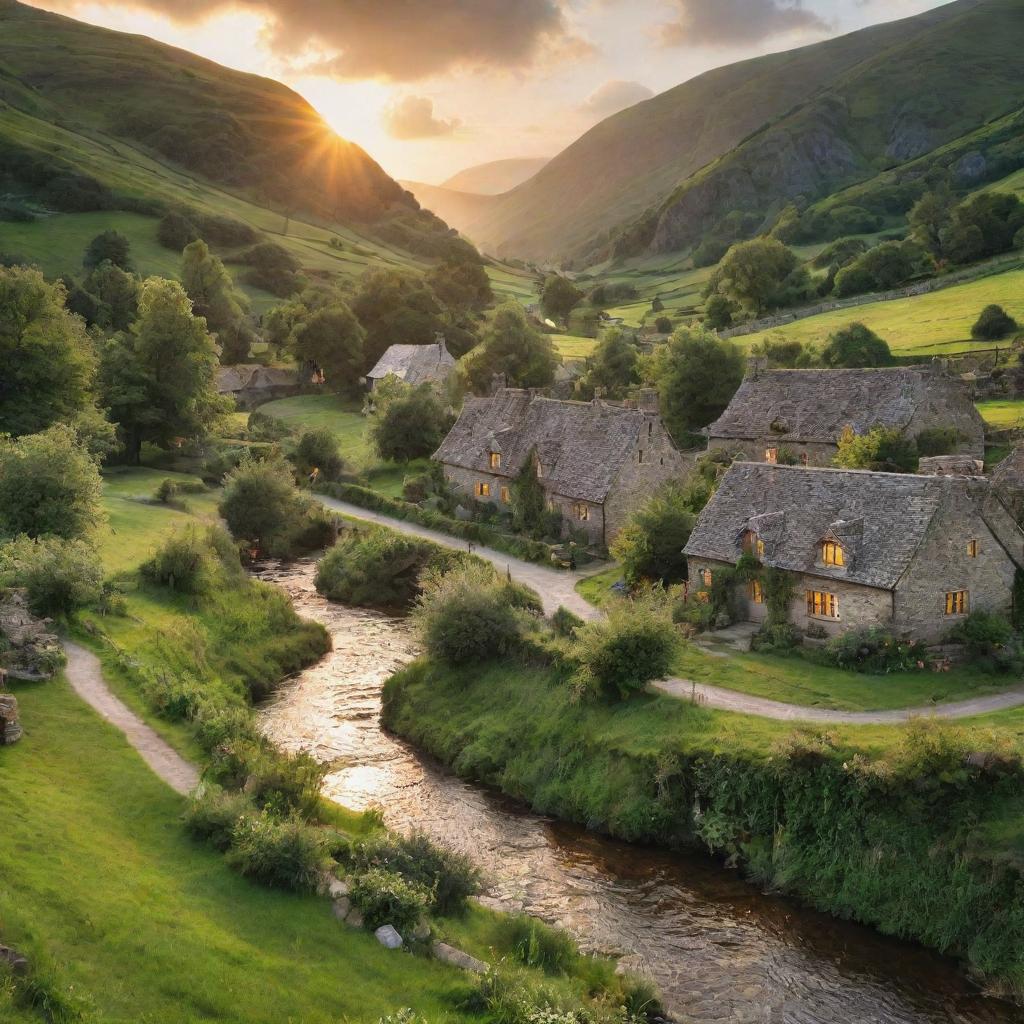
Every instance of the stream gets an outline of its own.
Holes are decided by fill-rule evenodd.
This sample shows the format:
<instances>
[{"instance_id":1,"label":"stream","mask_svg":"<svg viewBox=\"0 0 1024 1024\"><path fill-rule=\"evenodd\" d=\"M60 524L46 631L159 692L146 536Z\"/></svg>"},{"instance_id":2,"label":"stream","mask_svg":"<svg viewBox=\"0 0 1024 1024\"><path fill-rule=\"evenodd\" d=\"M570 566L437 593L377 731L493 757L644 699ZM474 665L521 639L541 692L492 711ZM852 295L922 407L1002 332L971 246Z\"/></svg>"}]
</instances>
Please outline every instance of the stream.
<instances>
[{"instance_id":1,"label":"stream","mask_svg":"<svg viewBox=\"0 0 1024 1024\"><path fill-rule=\"evenodd\" d=\"M804 908L793 900L764 894L709 857L627 845L532 813L490 790L464 782L379 727L380 693L384 679L416 655L416 643L407 622L380 613L327 602L313 588L315 561L264 565L256 575L288 591L300 613L324 624L333 637L334 651L285 685L261 713L264 731L284 749L308 751L328 767L324 794L355 810L379 805L389 825L400 830L416 828L469 854L487 874L488 894L507 910L521 909L572 931L583 949L620 955L628 966L652 975L674 1020L699 1024L1001 1024L1024 1021L1024 1011L981 995L960 972L955 962L923 949Z\"/></svg>"}]
</instances>

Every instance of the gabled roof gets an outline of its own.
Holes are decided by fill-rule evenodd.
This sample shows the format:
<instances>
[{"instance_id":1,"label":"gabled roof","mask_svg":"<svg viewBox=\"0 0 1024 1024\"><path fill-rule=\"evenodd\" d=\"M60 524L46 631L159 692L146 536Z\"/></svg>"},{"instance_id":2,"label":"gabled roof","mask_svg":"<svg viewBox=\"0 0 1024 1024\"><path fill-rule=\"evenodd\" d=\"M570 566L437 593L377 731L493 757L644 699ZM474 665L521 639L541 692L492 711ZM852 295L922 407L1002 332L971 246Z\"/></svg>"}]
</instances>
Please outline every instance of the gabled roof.
<instances>
[{"instance_id":1,"label":"gabled roof","mask_svg":"<svg viewBox=\"0 0 1024 1024\"><path fill-rule=\"evenodd\" d=\"M760 370L745 378L722 416L708 428L711 438L752 439L772 435L782 442L836 442L846 427L861 435L876 426L904 429L935 388L965 396L961 385L926 366L858 369Z\"/></svg>"},{"instance_id":2,"label":"gabled roof","mask_svg":"<svg viewBox=\"0 0 1024 1024\"><path fill-rule=\"evenodd\" d=\"M216 384L218 392L222 394L279 386L295 386L299 379L297 371L291 368L267 367L260 364L235 364L237 365L219 367L216 374Z\"/></svg>"},{"instance_id":3,"label":"gabled roof","mask_svg":"<svg viewBox=\"0 0 1024 1024\"><path fill-rule=\"evenodd\" d=\"M398 344L390 346L367 375L367 379L382 379L391 374L409 385L417 385L428 382L443 382L456 363L442 340L428 345Z\"/></svg>"},{"instance_id":4,"label":"gabled roof","mask_svg":"<svg viewBox=\"0 0 1024 1024\"><path fill-rule=\"evenodd\" d=\"M715 495L703 510L685 548L686 555L736 563L742 553L742 534L770 516L772 523L763 560L766 565L892 590L911 562L937 512L950 496L966 488L978 493L977 509L988 492L988 481L944 476L926 476L737 462L727 471ZM844 568L832 569L817 564L820 543L831 536L842 544L848 556Z\"/></svg>"},{"instance_id":5,"label":"gabled roof","mask_svg":"<svg viewBox=\"0 0 1024 1024\"><path fill-rule=\"evenodd\" d=\"M433 457L452 466L515 478L535 451L540 462L545 486L559 495L599 503L604 501L623 463L632 457L641 427L647 421L642 411L596 402L562 401L536 396L519 389L500 389L493 398L468 397L460 417ZM498 471L490 469L489 458L491 451L501 453L501 465Z\"/></svg>"}]
</instances>

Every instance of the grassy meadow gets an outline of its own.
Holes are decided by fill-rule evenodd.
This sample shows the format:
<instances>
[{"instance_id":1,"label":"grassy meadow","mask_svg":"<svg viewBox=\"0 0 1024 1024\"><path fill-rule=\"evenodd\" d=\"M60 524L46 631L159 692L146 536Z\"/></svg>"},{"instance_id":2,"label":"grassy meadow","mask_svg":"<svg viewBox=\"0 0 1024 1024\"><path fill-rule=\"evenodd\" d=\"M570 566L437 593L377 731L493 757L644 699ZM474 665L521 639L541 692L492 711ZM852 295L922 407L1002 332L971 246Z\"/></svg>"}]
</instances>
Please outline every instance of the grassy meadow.
<instances>
[{"instance_id":1,"label":"grassy meadow","mask_svg":"<svg viewBox=\"0 0 1024 1024\"><path fill-rule=\"evenodd\" d=\"M592 354L598 343L598 339L587 337L564 334L553 334L551 338L556 352L563 361L570 360L585 359Z\"/></svg>"},{"instance_id":2,"label":"grassy meadow","mask_svg":"<svg viewBox=\"0 0 1024 1024\"><path fill-rule=\"evenodd\" d=\"M1024 426L1024 399L1005 399L1001 398L981 401L975 404L987 424L991 427L997 429L1004 429L1019 428Z\"/></svg>"}]
</instances>

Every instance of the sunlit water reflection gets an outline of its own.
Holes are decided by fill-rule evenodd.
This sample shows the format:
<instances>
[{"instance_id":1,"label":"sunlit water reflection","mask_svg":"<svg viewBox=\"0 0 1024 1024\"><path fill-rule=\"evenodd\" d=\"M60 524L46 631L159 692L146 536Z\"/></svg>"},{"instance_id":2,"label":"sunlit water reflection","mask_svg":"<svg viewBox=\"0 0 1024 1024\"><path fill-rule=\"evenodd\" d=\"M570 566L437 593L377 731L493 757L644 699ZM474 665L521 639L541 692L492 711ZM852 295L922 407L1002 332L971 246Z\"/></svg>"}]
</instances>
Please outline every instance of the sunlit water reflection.
<instances>
[{"instance_id":1,"label":"sunlit water reflection","mask_svg":"<svg viewBox=\"0 0 1024 1024\"><path fill-rule=\"evenodd\" d=\"M406 621L326 602L312 589L313 562L264 566L258 575L288 590L302 614L322 622L332 634L335 650L320 663L299 675L263 711L264 730L284 748L307 750L328 766L324 793L351 808L381 807L390 826L416 827L470 854L487 871L491 896L573 930L585 948L618 953L655 978L674 1016L680 1021L779 1024L1000 1024L1024 1020L1017 1008L979 996L950 961L859 927L802 909L792 901L763 895L709 858L632 847L536 815L490 791L463 782L379 728L380 693L383 680L415 655L416 644Z\"/></svg>"}]
</instances>

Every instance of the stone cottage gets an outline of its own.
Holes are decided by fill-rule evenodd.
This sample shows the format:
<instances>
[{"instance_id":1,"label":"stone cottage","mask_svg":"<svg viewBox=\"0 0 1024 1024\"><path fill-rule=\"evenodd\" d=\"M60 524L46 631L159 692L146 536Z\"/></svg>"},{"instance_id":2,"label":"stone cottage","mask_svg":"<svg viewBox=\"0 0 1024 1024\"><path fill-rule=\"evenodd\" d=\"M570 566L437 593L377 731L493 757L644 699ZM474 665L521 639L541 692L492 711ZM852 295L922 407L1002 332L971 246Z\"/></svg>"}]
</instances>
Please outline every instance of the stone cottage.
<instances>
[{"instance_id":1,"label":"stone cottage","mask_svg":"<svg viewBox=\"0 0 1024 1024\"><path fill-rule=\"evenodd\" d=\"M538 473L550 509L558 511L569 525L584 531L592 544L608 544L632 510L668 479L681 479L694 464L695 456L677 451L658 414L656 391L644 391L637 403L612 404L599 400L585 402L556 400L522 389L501 388L490 398L469 397L459 418L433 458L441 463L446 479L457 490L476 500L511 508L512 488L523 468Z\"/></svg>"},{"instance_id":2,"label":"stone cottage","mask_svg":"<svg viewBox=\"0 0 1024 1024\"><path fill-rule=\"evenodd\" d=\"M323 381L316 371L306 368L298 369L264 366L260 364L238 364L219 367L216 376L216 386L219 394L232 396L239 410L251 410L264 403L281 398L294 396Z\"/></svg>"},{"instance_id":3,"label":"stone cottage","mask_svg":"<svg viewBox=\"0 0 1024 1024\"><path fill-rule=\"evenodd\" d=\"M748 551L763 564L792 572L795 586L788 620L803 631L812 626L829 634L876 624L930 642L940 640L951 626L975 609L1010 614L1016 567L1024 567L1024 535L996 496L988 479L972 476L896 474L738 462L727 471L718 490L700 516L686 548L691 589L711 586L716 572L734 564ZM762 621L766 612L763 588L755 581L746 586L739 602L749 620Z\"/></svg>"},{"instance_id":4,"label":"stone cottage","mask_svg":"<svg viewBox=\"0 0 1024 1024\"><path fill-rule=\"evenodd\" d=\"M443 336L438 335L434 343L425 345L407 344L396 344L389 347L366 376L367 386L372 391L385 377L392 376L407 384L414 386L429 382L441 389L445 386L455 366L455 360L448 351Z\"/></svg>"},{"instance_id":5,"label":"stone cottage","mask_svg":"<svg viewBox=\"0 0 1024 1024\"><path fill-rule=\"evenodd\" d=\"M853 369L763 370L754 363L722 416L708 427L709 448L724 448L747 460L769 462L787 461L812 466L831 465L844 429L862 435L875 427L896 428L909 438L934 428L954 428L961 437L954 453L984 458L984 422L971 401L967 388L958 380L946 375L938 363L928 366Z\"/></svg>"}]
</instances>

